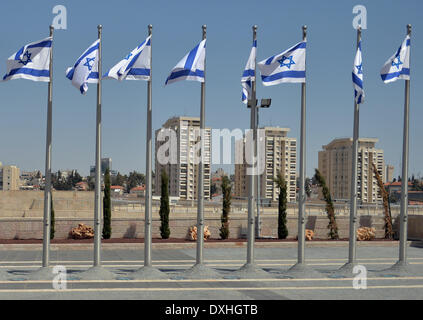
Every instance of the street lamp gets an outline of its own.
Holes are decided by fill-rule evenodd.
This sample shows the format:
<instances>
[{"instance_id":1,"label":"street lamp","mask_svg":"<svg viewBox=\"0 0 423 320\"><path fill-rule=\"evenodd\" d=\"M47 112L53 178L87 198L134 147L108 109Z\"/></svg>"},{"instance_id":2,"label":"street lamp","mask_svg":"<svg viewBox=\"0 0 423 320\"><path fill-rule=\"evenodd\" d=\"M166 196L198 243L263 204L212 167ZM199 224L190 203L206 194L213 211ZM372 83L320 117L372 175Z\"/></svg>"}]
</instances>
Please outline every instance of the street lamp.
<instances>
[{"instance_id":1,"label":"street lamp","mask_svg":"<svg viewBox=\"0 0 423 320\"><path fill-rule=\"evenodd\" d=\"M261 227L260 206L261 202L260 191L260 183L259 176L257 173L256 194L256 206L257 214L256 233L256 237L259 238L261 237ZM255 130L259 129L259 109L262 108L269 108L271 104L271 99L269 98L265 98L267 99L261 99L261 103L262 104L258 105L258 100L257 98L255 102L256 112L256 121ZM259 149L256 142L255 147L256 152L257 156L257 159L259 159ZM253 99L248 101L248 106L246 107L250 108L254 103ZM256 137L258 138L257 134Z\"/></svg>"}]
</instances>

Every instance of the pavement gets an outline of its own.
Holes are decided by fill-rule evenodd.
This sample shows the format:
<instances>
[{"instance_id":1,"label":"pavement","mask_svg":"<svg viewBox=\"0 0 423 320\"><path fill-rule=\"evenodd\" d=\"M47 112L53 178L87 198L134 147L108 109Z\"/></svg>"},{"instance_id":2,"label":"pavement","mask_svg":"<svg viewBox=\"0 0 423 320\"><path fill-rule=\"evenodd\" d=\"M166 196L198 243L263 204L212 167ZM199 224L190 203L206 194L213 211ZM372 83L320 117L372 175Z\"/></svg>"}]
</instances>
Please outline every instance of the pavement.
<instances>
[{"instance_id":1,"label":"pavement","mask_svg":"<svg viewBox=\"0 0 423 320\"><path fill-rule=\"evenodd\" d=\"M83 280L81 272L92 267L92 245L53 245L50 256L50 266L61 266L66 268L66 284L56 276L56 280L31 280L31 274L41 267L42 252L40 245L0 245L0 279L2 274L7 276L0 283L0 300L35 299L74 300L94 299L191 300L284 300L288 299L301 300L356 300L423 299L423 248L417 243L409 243L408 252L408 265L404 272L388 270L398 259L398 242L385 242L360 244L357 249L357 263L363 267L357 274L340 273L336 271L348 261L348 243L323 243L307 244L305 254L308 271L300 276L287 272L297 261L297 248L295 243L281 245L277 243L263 244L255 247L255 263L260 272L251 273L244 277L238 270L245 264L246 250L244 245L227 245L222 247L206 244L204 252L204 265L208 271L209 277L192 277L188 272L195 263L196 249L190 245L159 245L153 246L152 256L153 266L165 275L164 279L132 279L133 272L143 266L143 244L108 244L102 246L102 266L113 275L112 279ZM354 283L359 284L362 289L355 289ZM367 278L356 279L359 275Z\"/></svg>"}]
</instances>

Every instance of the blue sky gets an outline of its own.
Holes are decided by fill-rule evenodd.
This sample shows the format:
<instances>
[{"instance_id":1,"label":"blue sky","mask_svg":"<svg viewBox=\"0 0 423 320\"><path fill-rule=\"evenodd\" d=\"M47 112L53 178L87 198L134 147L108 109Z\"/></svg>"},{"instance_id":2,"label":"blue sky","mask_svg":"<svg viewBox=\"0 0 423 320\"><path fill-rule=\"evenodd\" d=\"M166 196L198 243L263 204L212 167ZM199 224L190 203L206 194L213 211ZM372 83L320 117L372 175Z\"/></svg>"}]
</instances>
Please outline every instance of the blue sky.
<instances>
[{"instance_id":1,"label":"blue sky","mask_svg":"<svg viewBox=\"0 0 423 320\"><path fill-rule=\"evenodd\" d=\"M54 17L52 10L55 5L64 5L67 9L67 30L56 30L54 41L53 133L53 170L77 168L82 174L88 174L89 166L94 163L96 86L91 84L86 96L82 96L65 77L65 71L97 37L97 24L103 24L103 73L147 37L147 24L153 24L153 130L157 129L169 118L176 115L199 116L200 83L184 81L164 87L164 82L172 67L201 40L201 25L207 24L207 40L206 125L213 128L245 128L249 126L249 113L241 101L240 78L250 51L252 39L251 25L258 24L258 61L285 50L302 39L301 25L308 24L307 72L307 175L312 175L318 161L317 152L334 138L352 136L353 116L353 93L351 73L355 51L356 31L352 28L353 8L357 4L366 5L368 16L368 29L363 31L363 57L367 101L361 106L360 137L379 137L378 147L384 149L386 162L395 166L395 175L400 174L402 147L404 80L385 86L378 75L382 65L399 47L405 36L407 22L413 25L411 61L410 174L423 175L423 139L419 129L422 122L423 80L419 76L423 71L423 51L422 36L423 22L421 18L423 4L421 0L324 1L236 0L224 1L220 0L92 1L2 1L0 5L0 61L0 73L5 74L7 58L25 44L48 36L48 28ZM1 109L0 116L0 162L19 166L23 170L44 169L47 84L23 80L15 80L0 84ZM124 173L134 170L145 171L146 99L147 84L143 81L122 81L103 81L103 157L113 158L113 168ZM272 107L260 113L260 124L292 128L289 136L299 139L300 109L300 84L291 84L263 87L259 81L257 88L258 97L272 97Z\"/></svg>"}]
</instances>

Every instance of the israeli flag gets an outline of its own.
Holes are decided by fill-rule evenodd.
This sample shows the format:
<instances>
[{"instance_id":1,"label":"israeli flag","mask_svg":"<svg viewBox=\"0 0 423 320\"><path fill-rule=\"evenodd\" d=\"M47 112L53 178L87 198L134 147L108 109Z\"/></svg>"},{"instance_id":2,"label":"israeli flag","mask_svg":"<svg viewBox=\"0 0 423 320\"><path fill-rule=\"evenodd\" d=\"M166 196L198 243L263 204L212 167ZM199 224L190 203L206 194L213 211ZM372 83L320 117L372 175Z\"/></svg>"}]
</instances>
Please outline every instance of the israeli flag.
<instances>
[{"instance_id":1,"label":"israeli flag","mask_svg":"<svg viewBox=\"0 0 423 320\"><path fill-rule=\"evenodd\" d=\"M50 52L52 45L52 37L49 37L42 40L28 44L23 47L7 59L7 72L3 79L5 81L16 79L25 79L35 81L50 82L50 72L49 68L50 62Z\"/></svg>"},{"instance_id":2,"label":"israeli flag","mask_svg":"<svg viewBox=\"0 0 423 320\"><path fill-rule=\"evenodd\" d=\"M88 83L98 83L99 74L98 71L98 58L99 46L100 40L98 39L79 57L74 66L67 69L66 72L66 77L71 80L73 85L80 90L81 94L85 94L88 89Z\"/></svg>"},{"instance_id":3,"label":"israeli flag","mask_svg":"<svg viewBox=\"0 0 423 320\"><path fill-rule=\"evenodd\" d=\"M108 71L106 73L103 77L105 79L128 80L150 80L150 72L151 68L150 64L151 50L151 36L150 36L145 40L122 60Z\"/></svg>"},{"instance_id":4,"label":"israeli flag","mask_svg":"<svg viewBox=\"0 0 423 320\"><path fill-rule=\"evenodd\" d=\"M242 102L246 104L248 104L248 100L250 99L252 92L252 81L255 81L255 67L256 57L257 41L255 40L252 47L249 58L247 62L246 66L241 79L242 93Z\"/></svg>"},{"instance_id":5,"label":"israeli flag","mask_svg":"<svg viewBox=\"0 0 423 320\"><path fill-rule=\"evenodd\" d=\"M358 105L359 104L363 103L365 95L363 87L363 68L362 57L361 46L361 42L360 40L358 47L354 63L352 75L353 84L355 95L355 101Z\"/></svg>"},{"instance_id":6,"label":"israeli flag","mask_svg":"<svg viewBox=\"0 0 423 320\"><path fill-rule=\"evenodd\" d=\"M204 82L204 74L206 47L206 39L204 39L193 49L181 59L178 63L172 70L166 81L165 85L184 80L189 80L193 81Z\"/></svg>"},{"instance_id":7,"label":"israeli flag","mask_svg":"<svg viewBox=\"0 0 423 320\"><path fill-rule=\"evenodd\" d=\"M306 80L306 41L304 41L277 55L271 57L258 63L261 74L262 81L264 86L270 86L282 83L304 83Z\"/></svg>"},{"instance_id":8,"label":"israeli flag","mask_svg":"<svg viewBox=\"0 0 423 320\"><path fill-rule=\"evenodd\" d=\"M410 66L409 62L410 56L410 37L408 34L407 36L395 55L394 55L386 62L381 71L381 77L384 83L388 83L393 82L399 79L410 80Z\"/></svg>"}]
</instances>

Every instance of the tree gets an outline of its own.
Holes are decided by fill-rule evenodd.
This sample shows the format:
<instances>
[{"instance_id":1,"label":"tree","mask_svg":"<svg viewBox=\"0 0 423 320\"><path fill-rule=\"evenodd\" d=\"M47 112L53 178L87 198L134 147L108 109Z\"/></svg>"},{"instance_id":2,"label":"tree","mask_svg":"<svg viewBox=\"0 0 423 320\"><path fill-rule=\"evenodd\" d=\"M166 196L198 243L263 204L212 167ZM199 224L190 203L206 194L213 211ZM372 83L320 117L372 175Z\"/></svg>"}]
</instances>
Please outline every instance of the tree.
<instances>
[{"instance_id":1,"label":"tree","mask_svg":"<svg viewBox=\"0 0 423 320\"><path fill-rule=\"evenodd\" d=\"M131 171L127 179L127 193L129 193L132 188L145 184L145 175L137 172L135 171L132 172Z\"/></svg>"},{"instance_id":2,"label":"tree","mask_svg":"<svg viewBox=\"0 0 423 320\"><path fill-rule=\"evenodd\" d=\"M161 224L160 231L162 239L168 239L170 235L169 222L169 214L170 210L169 205L169 179L167 174L165 170L162 171L161 180L161 189L160 208L160 212L159 210Z\"/></svg>"},{"instance_id":3,"label":"tree","mask_svg":"<svg viewBox=\"0 0 423 320\"><path fill-rule=\"evenodd\" d=\"M50 203L51 207L50 224L50 238L51 240L54 239L55 231L55 214L53 205L52 192L51 194L51 199Z\"/></svg>"},{"instance_id":4,"label":"tree","mask_svg":"<svg viewBox=\"0 0 423 320\"><path fill-rule=\"evenodd\" d=\"M277 176L274 180L279 188L278 209L278 239L286 239L288 235L287 220L287 188L286 181L280 171Z\"/></svg>"},{"instance_id":5,"label":"tree","mask_svg":"<svg viewBox=\"0 0 423 320\"><path fill-rule=\"evenodd\" d=\"M324 177L323 177L318 169L315 169L315 176L317 183L322 189L323 196L326 203L326 208L327 214L329 221L328 228L329 230L328 237L333 240L339 239L338 230L335 214L333 202L331 198L330 191L326 184Z\"/></svg>"},{"instance_id":6,"label":"tree","mask_svg":"<svg viewBox=\"0 0 423 320\"><path fill-rule=\"evenodd\" d=\"M311 190L310 186L311 184L311 180L310 178L306 178L305 181L305 192L308 198L310 198L311 194Z\"/></svg>"},{"instance_id":7,"label":"tree","mask_svg":"<svg viewBox=\"0 0 423 320\"><path fill-rule=\"evenodd\" d=\"M231 183L228 177L226 175L222 177L222 186L221 184L223 198L223 202L221 220L220 236L222 240L230 238L229 237L229 216L231 204Z\"/></svg>"},{"instance_id":8,"label":"tree","mask_svg":"<svg viewBox=\"0 0 423 320\"><path fill-rule=\"evenodd\" d=\"M121 172L118 172L116 176L112 177L111 180L112 185L122 186L126 183L125 178L124 176L119 173Z\"/></svg>"},{"instance_id":9,"label":"tree","mask_svg":"<svg viewBox=\"0 0 423 320\"><path fill-rule=\"evenodd\" d=\"M111 229L111 199L110 178L110 173L109 169L106 169L105 174L104 181L105 185L104 189L103 206L103 239L110 239L112 230Z\"/></svg>"}]
</instances>

